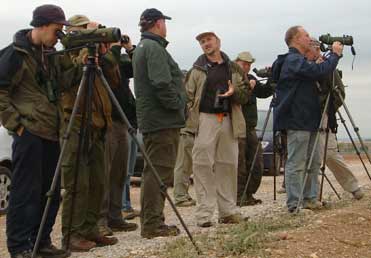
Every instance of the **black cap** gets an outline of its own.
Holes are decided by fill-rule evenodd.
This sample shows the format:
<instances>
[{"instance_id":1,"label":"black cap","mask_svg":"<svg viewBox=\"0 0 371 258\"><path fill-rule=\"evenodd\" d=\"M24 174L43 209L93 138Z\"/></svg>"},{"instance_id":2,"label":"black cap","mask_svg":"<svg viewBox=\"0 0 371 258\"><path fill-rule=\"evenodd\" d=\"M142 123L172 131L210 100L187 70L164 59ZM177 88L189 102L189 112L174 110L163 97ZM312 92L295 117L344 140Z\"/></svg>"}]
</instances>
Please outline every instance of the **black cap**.
<instances>
[{"instance_id":1,"label":"black cap","mask_svg":"<svg viewBox=\"0 0 371 258\"><path fill-rule=\"evenodd\" d=\"M157 9L153 8L149 8L149 9L144 10L140 17L139 27L156 21L160 19L166 19L171 20L171 17L165 16L162 12Z\"/></svg>"},{"instance_id":2,"label":"black cap","mask_svg":"<svg viewBox=\"0 0 371 258\"><path fill-rule=\"evenodd\" d=\"M33 12L33 18L30 24L31 26L35 27L39 27L52 23L61 24L66 26L70 25L66 19L64 12L59 6L48 4L44 5L42 5L36 8Z\"/></svg>"}]
</instances>

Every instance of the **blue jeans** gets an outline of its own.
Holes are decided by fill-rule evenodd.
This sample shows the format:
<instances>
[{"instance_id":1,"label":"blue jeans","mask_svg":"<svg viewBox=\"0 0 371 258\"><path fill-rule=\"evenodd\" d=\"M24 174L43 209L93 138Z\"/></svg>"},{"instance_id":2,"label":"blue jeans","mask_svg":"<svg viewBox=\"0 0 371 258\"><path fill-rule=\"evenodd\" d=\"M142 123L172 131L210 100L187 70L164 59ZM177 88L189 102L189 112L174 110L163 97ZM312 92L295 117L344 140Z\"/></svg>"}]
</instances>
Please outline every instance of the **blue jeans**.
<instances>
[{"instance_id":1,"label":"blue jeans","mask_svg":"<svg viewBox=\"0 0 371 258\"><path fill-rule=\"evenodd\" d=\"M315 132L303 131L288 130L287 135L287 139L288 157L286 165L286 182L285 182L287 194L287 205L290 210L297 207L302 188L304 181L306 167L309 162L315 140L316 134ZM318 141L314 154L311 166L308 170L308 178L304 189L303 202L316 201L318 190L318 175L321 165L320 144Z\"/></svg>"},{"instance_id":2,"label":"blue jeans","mask_svg":"<svg viewBox=\"0 0 371 258\"><path fill-rule=\"evenodd\" d=\"M127 176L125 180L123 192L122 210L131 210L132 208L130 198L130 177L134 174L135 162L136 164L137 148L138 148L136 144L130 136L128 138L129 151L128 152L128 163L127 172L128 170Z\"/></svg>"}]
</instances>

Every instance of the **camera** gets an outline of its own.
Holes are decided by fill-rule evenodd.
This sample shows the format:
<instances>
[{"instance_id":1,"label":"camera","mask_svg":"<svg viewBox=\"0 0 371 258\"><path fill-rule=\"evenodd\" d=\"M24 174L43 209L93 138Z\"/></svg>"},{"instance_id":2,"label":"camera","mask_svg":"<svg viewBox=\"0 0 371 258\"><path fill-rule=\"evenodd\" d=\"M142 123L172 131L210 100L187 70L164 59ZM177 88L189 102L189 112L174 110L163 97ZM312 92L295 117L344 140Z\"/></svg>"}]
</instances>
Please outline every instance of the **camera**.
<instances>
[{"instance_id":1,"label":"camera","mask_svg":"<svg viewBox=\"0 0 371 258\"><path fill-rule=\"evenodd\" d=\"M110 43L117 42L121 40L121 32L119 28L111 27L113 28L107 28L87 29L72 31L66 34L61 31L57 31L57 36L60 40L62 44L65 48L70 48L83 46L88 44L103 43Z\"/></svg>"},{"instance_id":2,"label":"camera","mask_svg":"<svg viewBox=\"0 0 371 258\"><path fill-rule=\"evenodd\" d=\"M217 89L214 104L214 109L220 110L222 112L228 112L229 110L229 102L228 97L223 97L218 95L224 94L227 91L223 89Z\"/></svg>"},{"instance_id":3,"label":"camera","mask_svg":"<svg viewBox=\"0 0 371 258\"><path fill-rule=\"evenodd\" d=\"M344 45L352 46L353 44L353 37L348 35L345 35L338 37L331 36L330 34L324 34L319 37L319 41L323 43L328 45L332 45L333 43L337 41L342 43Z\"/></svg>"},{"instance_id":4,"label":"camera","mask_svg":"<svg viewBox=\"0 0 371 258\"><path fill-rule=\"evenodd\" d=\"M271 78L272 76L272 69L271 67L268 67L260 69L254 68L253 71L258 77L265 78Z\"/></svg>"}]
</instances>

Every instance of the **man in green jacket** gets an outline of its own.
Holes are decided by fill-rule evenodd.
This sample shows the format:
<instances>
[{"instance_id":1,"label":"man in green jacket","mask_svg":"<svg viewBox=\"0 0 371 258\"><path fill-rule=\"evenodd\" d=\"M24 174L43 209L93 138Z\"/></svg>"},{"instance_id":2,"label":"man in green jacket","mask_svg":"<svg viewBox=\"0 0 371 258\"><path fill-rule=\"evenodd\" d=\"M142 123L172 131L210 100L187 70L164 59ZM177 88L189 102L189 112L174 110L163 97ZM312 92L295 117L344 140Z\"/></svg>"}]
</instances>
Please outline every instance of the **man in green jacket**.
<instances>
[{"instance_id":1,"label":"man in green jacket","mask_svg":"<svg viewBox=\"0 0 371 258\"><path fill-rule=\"evenodd\" d=\"M144 147L148 154L162 181L168 186L173 183L173 172L176 159L179 139L179 129L185 126L185 91L182 84L183 75L177 64L166 50L167 43L166 38L166 27L165 20L171 18L164 15L158 10L153 8L144 10L141 16L139 24L141 28L142 37L133 55L133 63L134 81L137 109L137 116L139 129L143 134ZM165 198L154 175L149 166L145 163L142 176L141 195L141 235L145 238L151 238L159 236L173 236L181 233L177 227L164 224L164 215L163 211Z\"/></svg>"},{"instance_id":2,"label":"man in green jacket","mask_svg":"<svg viewBox=\"0 0 371 258\"><path fill-rule=\"evenodd\" d=\"M273 95L274 89L269 80L264 84L258 81L256 77L249 73L252 65L255 61L255 59L250 52L246 51L238 54L235 62L240 66L244 73L245 78L249 81L251 94L250 94L248 102L242 106L242 110L246 123L246 139L239 139L239 157L238 180L238 192L237 199L239 204L248 178L256 150L258 147L258 154L247 189L245 201L242 205L254 205L263 202L259 199L255 199L253 195L256 193L260 185L264 168L262 147L259 143L255 128L257 124L258 117L257 106L257 98L267 98Z\"/></svg>"},{"instance_id":3,"label":"man in green jacket","mask_svg":"<svg viewBox=\"0 0 371 258\"><path fill-rule=\"evenodd\" d=\"M59 155L59 132L62 121L62 116L59 94L61 85L65 83L58 63L59 57L48 58L45 54L46 51L54 51L54 46L57 42L56 32L68 24L63 11L60 7L53 5L41 5L34 10L31 25L35 28L18 31L14 37L14 42L0 52L0 123L13 134L12 157L13 167L6 232L7 236L7 245L11 258L31 257L32 250L36 238L47 199L47 193L50 188ZM52 245L50 234L54 225L60 202L60 181L58 181L51 203L42 235L37 257L67 257L68 253Z\"/></svg>"}]
</instances>

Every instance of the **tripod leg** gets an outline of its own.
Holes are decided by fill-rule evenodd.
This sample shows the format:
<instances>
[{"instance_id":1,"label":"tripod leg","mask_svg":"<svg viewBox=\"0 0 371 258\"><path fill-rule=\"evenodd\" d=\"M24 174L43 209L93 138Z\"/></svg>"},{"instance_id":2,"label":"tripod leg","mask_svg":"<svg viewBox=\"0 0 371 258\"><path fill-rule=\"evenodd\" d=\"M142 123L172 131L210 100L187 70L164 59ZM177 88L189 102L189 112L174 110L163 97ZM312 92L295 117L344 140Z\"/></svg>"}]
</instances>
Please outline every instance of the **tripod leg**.
<instances>
[{"instance_id":1,"label":"tripod leg","mask_svg":"<svg viewBox=\"0 0 371 258\"><path fill-rule=\"evenodd\" d=\"M353 138L351 134L350 133L349 129L345 122L345 120L339 110L338 112L337 112L342 123L347 133L349 138L351 141L355 151L361 162L370 180L371 180L371 177L366 165L365 164L362 158L359 150L355 143Z\"/></svg>"},{"instance_id":2,"label":"tripod leg","mask_svg":"<svg viewBox=\"0 0 371 258\"><path fill-rule=\"evenodd\" d=\"M326 180L330 186L334 193L335 193L339 200L341 200L341 198L339 194L336 190L335 188L329 179L326 174L323 174L323 176Z\"/></svg>"},{"instance_id":3,"label":"tripod leg","mask_svg":"<svg viewBox=\"0 0 371 258\"><path fill-rule=\"evenodd\" d=\"M365 154L370 164L371 164L371 158L369 154L366 149L365 145L361 136L360 137L359 129L355 124L355 123L345 102L344 99L338 91L336 91L338 94L339 98L340 98L345 111L346 111L347 116L348 116L355 133L356 133L357 136L362 148L361 148Z\"/></svg>"},{"instance_id":4,"label":"tripod leg","mask_svg":"<svg viewBox=\"0 0 371 258\"><path fill-rule=\"evenodd\" d=\"M108 93L113 104L117 109L121 117L124 122L128 127L128 131L130 135L140 150L142 154L144 159L150 168L156 179L160 187L161 192L162 192L169 203L184 229L189 239L195 248L199 255L202 253L185 223L179 212L168 194L166 190L166 185L162 181L159 175L148 156L148 155L144 149L140 144L138 140L135 135L135 131L131 125L121 107L104 76L101 69L98 66L97 70L98 76L103 83Z\"/></svg>"},{"instance_id":5,"label":"tripod leg","mask_svg":"<svg viewBox=\"0 0 371 258\"><path fill-rule=\"evenodd\" d=\"M252 175L253 170L257 159L258 151L259 153L259 148L261 144L261 142L264 136L271 112L273 107L271 103L267 114L263 127L261 135L258 140L258 143L255 151L253 160L249 170L250 173L249 173L246 184L245 185L243 193L241 197L240 203L240 207L242 207L243 203L245 200L248 186L250 182Z\"/></svg>"},{"instance_id":6,"label":"tripod leg","mask_svg":"<svg viewBox=\"0 0 371 258\"><path fill-rule=\"evenodd\" d=\"M68 141L74 120L77 112L79 100L81 99L83 91L83 86L85 85L87 77L87 70L88 69L84 68L82 79L79 86L76 99L68 125L66 130L62 139L62 145L60 154L58 160L53 179L51 185L50 189L47 194L47 200L42 217L38 231L32 254L32 258L36 257L43 231L51 203L57 184L60 174L62 161L66 150L66 146Z\"/></svg>"},{"instance_id":7,"label":"tripod leg","mask_svg":"<svg viewBox=\"0 0 371 258\"><path fill-rule=\"evenodd\" d=\"M302 187L297 205L296 210L295 212L298 213L300 209L300 207L303 201L305 185L306 185L308 178L308 170L311 168L313 160L317 146L319 141L319 135L320 137L319 130L316 133L316 135L314 143L313 148L311 151L311 153L309 161L304 172L306 174L305 175ZM328 109L330 97L330 95L329 93L326 99L324 110L322 113L319 129L322 128L324 120L324 117Z\"/></svg>"},{"instance_id":8,"label":"tripod leg","mask_svg":"<svg viewBox=\"0 0 371 258\"><path fill-rule=\"evenodd\" d=\"M322 174L321 178L320 191L319 200L322 201L323 189L326 165L327 155L328 142L329 134L329 129L328 124L327 124L325 140L324 146L323 150L324 150L323 158L321 170Z\"/></svg>"},{"instance_id":9,"label":"tripod leg","mask_svg":"<svg viewBox=\"0 0 371 258\"><path fill-rule=\"evenodd\" d=\"M274 131L273 134L273 164L274 176L273 185L274 201L276 201L276 176L277 172L276 157L277 152L276 143L276 136Z\"/></svg>"}]
</instances>

